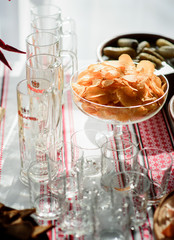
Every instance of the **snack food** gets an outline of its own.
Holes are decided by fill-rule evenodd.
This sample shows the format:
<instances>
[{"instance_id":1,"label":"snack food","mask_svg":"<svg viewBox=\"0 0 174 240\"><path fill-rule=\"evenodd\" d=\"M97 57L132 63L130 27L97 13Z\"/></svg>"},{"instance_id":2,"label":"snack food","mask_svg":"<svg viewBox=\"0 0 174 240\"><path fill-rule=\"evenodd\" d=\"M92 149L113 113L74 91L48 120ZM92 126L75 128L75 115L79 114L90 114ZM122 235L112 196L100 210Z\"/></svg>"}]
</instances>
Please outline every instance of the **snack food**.
<instances>
[{"instance_id":1,"label":"snack food","mask_svg":"<svg viewBox=\"0 0 174 240\"><path fill-rule=\"evenodd\" d=\"M35 213L36 209L28 209L18 210L10 208L1 203L0 204L0 227L1 235L0 239L3 240L48 240L48 238L46 234L45 233L52 228L53 228L53 225L49 224L51 225L40 226L29 216L34 213Z\"/></svg>"},{"instance_id":2,"label":"snack food","mask_svg":"<svg viewBox=\"0 0 174 240\"><path fill-rule=\"evenodd\" d=\"M154 74L155 69L154 64L146 60L141 61L136 65L128 54L122 54L118 60L100 62L95 64L92 64L78 75L77 79L72 81L72 87L74 94L74 101L78 104L80 101L82 110L86 113L107 120L111 119L116 121L125 122L131 121L132 122L140 121L153 114L161 108L165 101L168 86L167 81L164 77L159 77Z\"/></svg>"},{"instance_id":3,"label":"snack food","mask_svg":"<svg viewBox=\"0 0 174 240\"><path fill-rule=\"evenodd\" d=\"M174 239L174 198L174 192L172 191L164 197L163 198L155 211L154 218L154 232L156 240L170 240Z\"/></svg>"},{"instance_id":4,"label":"snack food","mask_svg":"<svg viewBox=\"0 0 174 240\"><path fill-rule=\"evenodd\" d=\"M154 63L156 67L156 68L160 68L162 66L162 62L174 58L174 44L171 42L163 38L157 38L157 40L152 44L146 40L142 40L138 41L137 39L126 37L120 37L122 38L118 38L117 42L112 46L105 46L103 49L103 56L104 56L110 59L114 59L117 60L120 55L124 53L126 53L130 55L133 59L137 61L144 60L148 60Z\"/></svg>"}]
</instances>

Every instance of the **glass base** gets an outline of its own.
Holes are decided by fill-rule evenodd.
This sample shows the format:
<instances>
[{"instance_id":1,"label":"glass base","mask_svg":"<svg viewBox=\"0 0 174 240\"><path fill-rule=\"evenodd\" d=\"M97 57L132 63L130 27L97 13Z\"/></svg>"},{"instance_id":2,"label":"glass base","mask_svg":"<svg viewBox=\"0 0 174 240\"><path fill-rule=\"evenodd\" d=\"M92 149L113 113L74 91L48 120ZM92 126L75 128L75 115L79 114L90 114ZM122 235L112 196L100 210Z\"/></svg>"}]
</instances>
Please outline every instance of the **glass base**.
<instances>
[{"instance_id":1,"label":"glass base","mask_svg":"<svg viewBox=\"0 0 174 240\"><path fill-rule=\"evenodd\" d=\"M26 186L30 185L29 184L27 174L22 171L21 170L19 178L22 183Z\"/></svg>"},{"instance_id":2,"label":"glass base","mask_svg":"<svg viewBox=\"0 0 174 240\"><path fill-rule=\"evenodd\" d=\"M35 198L34 206L36 209L36 213L34 214L37 219L44 220L52 220L56 219L58 220L61 215L61 205L62 205L61 201L62 200L57 197L44 195L43 196L39 196L36 200Z\"/></svg>"},{"instance_id":3,"label":"glass base","mask_svg":"<svg viewBox=\"0 0 174 240\"><path fill-rule=\"evenodd\" d=\"M104 230L100 232L100 239L105 240L126 240L125 236L118 230L116 231L117 230L110 231Z\"/></svg>"}]
</instances>

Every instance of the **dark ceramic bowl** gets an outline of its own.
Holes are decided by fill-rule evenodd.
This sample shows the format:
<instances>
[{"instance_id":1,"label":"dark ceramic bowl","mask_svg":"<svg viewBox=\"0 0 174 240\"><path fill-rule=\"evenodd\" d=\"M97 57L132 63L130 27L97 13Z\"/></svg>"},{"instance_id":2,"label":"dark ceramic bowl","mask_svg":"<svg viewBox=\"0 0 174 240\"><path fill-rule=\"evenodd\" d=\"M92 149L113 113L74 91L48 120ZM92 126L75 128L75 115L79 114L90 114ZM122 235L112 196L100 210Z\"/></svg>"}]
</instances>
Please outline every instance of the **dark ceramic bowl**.
<instances>
[{"instance_id":1,"label":"dark ceramic bowl","mask_svg":"<svg viewBox=\"0 0 174 240\"><path fill-rule=\"evenodd\" d=\"M103 50L106 47L117 47L117 43L118 39L123 38L130 38L135 39L139 42L143 41L147 41L149 42L151 47L155 47L156 45L156 40L160 38L166 39L167 40L174 44L174 39L169 38L164 36L155 34L141 33L131 33L129 34L119 35L112 38L108 39L104 41L98 46L97 51L97 57L98 61L101 61L108 60L108 57L105 56ZM172 59L173 63L174 63L174 62Z\"/></svg>"},{"instance_id":2,"label":"dark ceramic bowl","mask_svg":"<svg viewBox=\"0 0 174 240\"><path fill-rule=\"evenodd\" d=\"M168 110L170 119L171 126L174 133L174 94L170 99L168 106Z\"/></svg>"}]
</instances>

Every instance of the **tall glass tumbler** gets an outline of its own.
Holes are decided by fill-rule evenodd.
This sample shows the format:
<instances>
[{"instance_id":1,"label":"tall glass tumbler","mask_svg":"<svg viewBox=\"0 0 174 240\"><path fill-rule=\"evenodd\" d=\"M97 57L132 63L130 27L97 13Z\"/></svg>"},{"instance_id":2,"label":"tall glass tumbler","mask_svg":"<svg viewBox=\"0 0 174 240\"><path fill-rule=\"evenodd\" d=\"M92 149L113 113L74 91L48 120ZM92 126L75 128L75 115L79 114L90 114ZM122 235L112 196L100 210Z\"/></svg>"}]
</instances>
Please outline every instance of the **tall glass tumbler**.
<instances>
[{"instance_id":1,"label":"tall glass tumbler","mask_svg":"<svg viewBox=\"0 0 174 240\"><path fill-rule=\"evenodd\" d=\"M77 39L75 31L74 22L71 18L65 18L64 20L55 18L51 16L47 15L45 16L39 17L34 19L31 23L32 32L36 32L39 33L44 32L48 32L53 34L56 35L59 41L59 47L58 51L56 55L57 56L61 57L64 70L64 91L68 90L70 87L70 83L69 85L70 78L77 70Z\"/></svg>"},{"instance_id":2,"label":"tall glass tumbler","mask_svg":"<svg viewBox=\"0 0 174 240\"><path fill-rule=\"evenodd\" d=\"M59 123L61 113L62 109L62 103L63 83L63 70L62 66L61 59L53 55L45 54L39 54L31 57L27 59L26 64L26 75L28 82L28 84L32 91L36 91L39 85L37 81L34 81L31 79L36 78L45 79L49 81L50 82L53 96L54 111L54 115L52 124L52 128L53 132L55 131Z\"/></svg>"},{"instance_id":3,"label":"tall glass tumbler","mask_svg":"<svg viewBox=\"0 0 174 240\"><path fill-rule=\"evenodd\" d=\"M52 98L51 93L47 92L50 86L50 82L45 79L32 79L33 82L37 82L38 86L37 91L33 92L28 86L28 82L26 79L18 83L17 88L17 93L18 115L19 139L20 155L21 161L21 165L20 178L23 183L27 184L28 182L27 171L30 163L35 160L42 161L46 161L43 153L49 144L49 140L48 136L49 136L51 132L52 112L53 111L52 104Z\"/></svg>"},{"instance_id":4,"label":"tall glass tumbler","mask_svg":"<svg viewBox=\"0 0 174 240\"><path fill-rule=\"evenodd\" d=\"M49 80L51 84L52 88L54 108L55 108L53 121L53 136L54 136L61 141L62 136L62 132L60 124L62 111L62 99L64 88L66 88L66 86L64 83L64 70L62 64L62 58L60 57L49 54L39 54L28 58L26 62L26 74L28 81L29 85L32 89L36 89L38 84L37 82L32 82L31 79L34 78L43 78ZM76 69L76 62L72 67L72 71L73 73ZM55 132L56 135L54 135Z\"/></svg>"}]
</instances>

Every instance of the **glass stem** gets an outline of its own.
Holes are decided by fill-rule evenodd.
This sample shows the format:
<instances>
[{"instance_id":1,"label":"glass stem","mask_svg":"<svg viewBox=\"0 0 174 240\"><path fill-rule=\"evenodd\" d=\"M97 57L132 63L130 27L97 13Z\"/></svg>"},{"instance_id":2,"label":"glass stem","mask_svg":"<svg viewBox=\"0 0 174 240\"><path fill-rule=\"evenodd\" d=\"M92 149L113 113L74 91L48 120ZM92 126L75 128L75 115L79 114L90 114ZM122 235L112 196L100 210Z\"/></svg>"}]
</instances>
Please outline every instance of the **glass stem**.
<instances>
[{"instance_id":1,"label":"glass stem","mask_svg":"<svg viewBox=\"0 0 174 240\"><path fill-rule=\"evenodd\" d=\"M114 136L119 136L123 134L123 130L122 125L113 125L113 128Z\"/></svg>"}]
</instances>

